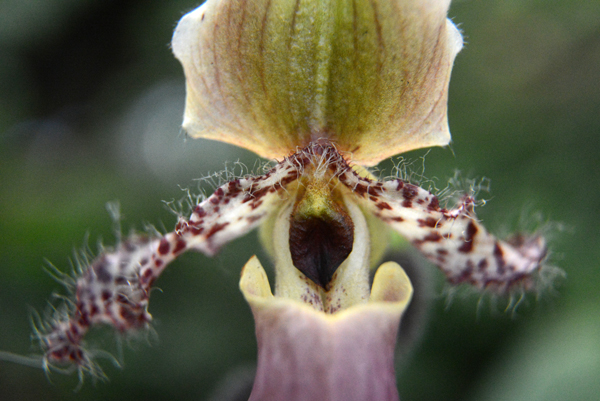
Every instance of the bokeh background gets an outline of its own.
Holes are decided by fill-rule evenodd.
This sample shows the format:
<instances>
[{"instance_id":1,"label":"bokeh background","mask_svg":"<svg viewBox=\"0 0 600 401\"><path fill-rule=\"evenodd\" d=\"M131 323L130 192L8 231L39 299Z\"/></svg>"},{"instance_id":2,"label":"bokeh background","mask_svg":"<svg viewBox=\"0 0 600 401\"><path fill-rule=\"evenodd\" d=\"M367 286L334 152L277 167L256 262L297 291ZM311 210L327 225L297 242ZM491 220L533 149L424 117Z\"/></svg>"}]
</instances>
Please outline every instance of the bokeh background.
<instances>
[{"instance_id":1,"label":"bokeh background","mask_svg":"<svg viewBox=\"0 0 600 401\"><path fill-rule=\"evenodd\" d=\"M461 293L448 301L439 272L425 263L433 290L428 296L430 310L420 339L398 364L398 382L402 400L592 400L600 395L600 186L600 2L583 0L560 1L534 0L456 0L449 14L464 32L467 45L456 61L450 93L449 116L454 143L451 148L430 150L425 160L425 175L442 188L458 168L464 177L488 177L492 191L481 195L489 201L477 214L492 231L500 234L546 222L551 239L551 263L561 267L568 277L540 298L528 296L515 312L503 312L507 300ZM168 48L172 32L179 17L199 4L193 1L89 0L0 0L0 350L28 356L38 352L31 342L31 310L45 311L52 292L64 292L44 271L45 259L68 272L71 252L87 244L94 250L99 239L114 244L114 226L104 206L110 201L120 201L123 232L150 224L171 229L176 219L161 202L183 198L182 188L197 189L199 177L224 168L225 161L254 166L255 156L232 146L201 140L186 140L179 127L184 101L183 72ZM110 382L87 383L76 393L77 377L52 374L49 380L41 370L0 360L0 400L226 399L223 391L251 381L256 352L251 313L237 289L240 267L256 252L267 265L254 233L230 244L214 260L198 254L184 255L162 275L151 303L155 333L123 341L123 369L103 363ZM112 350L117 342L110 330L97 330L90 341ZM425 150L404 155L420 166ZM390 162L380 167L390 173Z\"/></svg>"}]
</instances>

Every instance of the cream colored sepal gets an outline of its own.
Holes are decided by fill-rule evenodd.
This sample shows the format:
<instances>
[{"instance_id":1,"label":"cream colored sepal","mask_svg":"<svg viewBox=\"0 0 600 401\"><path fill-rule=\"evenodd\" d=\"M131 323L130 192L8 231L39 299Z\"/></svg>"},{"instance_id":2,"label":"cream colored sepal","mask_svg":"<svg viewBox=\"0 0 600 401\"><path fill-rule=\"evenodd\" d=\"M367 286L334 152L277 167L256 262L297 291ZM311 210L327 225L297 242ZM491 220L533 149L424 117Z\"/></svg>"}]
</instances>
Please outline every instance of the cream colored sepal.
<instances>
[{"instance_id":1,"label":"cream colored sepal","mask_svg":"<svg viewBox=\"0 0 600 401\"><path fill-rule=\"evenodd\" d=\"M449 78L455 56L462 47L462 36L446 15L451 0L207 0L202 6L184 16L177 27L171 44L185 71L187 95L183 126L190 136L219 140L249 149L264 157L279 158L322 137L335 142L341 151L352 152L352 159L359 164L372 165L393 155L417 148L447 145L450 139L446 113Z\"/></svg>"},{"instance_id":2,"label":"cream colored sepal","mask_svg":"<svg viewBox=\"0 0 600 401\"><path fill-rule=\"evenodd\" d=\"M285 400L289 401L312 400L349 401L357 400L398 401L394 367L394 351L400 319L412 296L412 287L408 278L400 266L394 263L387 263L381 266L375 276L371 298L368 303L355 306L334 314L326 314L298 301L276 297L272 295L266 274L257 258L253 257L244 267L240 283L240 288L252 310L255 320L258 349L258 363L256 376L250 400Z\"/></svg>"}]
</instances>

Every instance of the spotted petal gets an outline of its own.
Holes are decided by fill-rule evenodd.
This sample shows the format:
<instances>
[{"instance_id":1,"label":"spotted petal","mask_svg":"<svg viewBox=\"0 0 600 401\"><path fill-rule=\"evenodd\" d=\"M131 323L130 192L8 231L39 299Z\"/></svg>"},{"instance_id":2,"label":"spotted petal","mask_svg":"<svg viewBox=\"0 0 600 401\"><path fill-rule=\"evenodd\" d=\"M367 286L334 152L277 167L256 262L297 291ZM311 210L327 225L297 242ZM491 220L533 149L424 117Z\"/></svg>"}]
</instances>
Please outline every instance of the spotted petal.
<instances>
[{"instance_id":1,"label":"spotted petal","mask_svg":"<svg viewBox=\"0 0 600 401\"><path fill-rule=\"evenodd\" d=\"M339 176L341 182L351 189L368 209L409 241L444 272L449 282L453 284L468 283L480 289L491 289L502 294L519 284L525 289L531 289L535 284L535 276L540 270L546 254L546 243L542 237L527 237L519 234L506 241L499 240L488 232L477 220L473 211L474 199L466 195L459 204L450 210L440 207L438 197L417 186L398 179L380 182L361 177L356 173L348 171Z\"/></svg>"},{"instance_id":2,"label":"spotted petal","mask_svg":"<svg viewBox=\"0 0 600 401\"><path fill-rule=\"evenodd\" d=\"M170 262L187 250L194 250L212 256L226 243L246 233L261 223L272 209L274 204L287 195L284 189L298 177L298 167L290 160L278 165L262 176L236 179L220 187L208 198L196 206L189 220L181 218L174 231L161 237L131 236L112 250L107 250L98 256L77 279L66 278L72 285L75 298L70 305L58 310L56 316L39 328L40 341L45 352L45 364L73 362L82 370L94 374L102 374L82 346L83 338L91 326L107 323L123 333L146 327L152 318L147 309L152 285Z\"/></svg>"},{"instance_id":3,"label":"spotted petal","mask_svg":"<svg viewBox=\"0 0 600 401\"><path fill-rule=\"evenodd\" d=\"M446 15L450 0L208 0L205 4L185 16L178 25L172 43L174 53L183 65L186 77L187 97L183 128L192 136L218 140L242 146L268 158L282 157L298 146L303 147L316 139L325 138L335 142L340 150L352 152L354 161L363 165L372 165L392 155L417 148L448 144L450 137L446 116L448 83L454 57L463 45L461 35Z\"/></svg>"}]
</instances>

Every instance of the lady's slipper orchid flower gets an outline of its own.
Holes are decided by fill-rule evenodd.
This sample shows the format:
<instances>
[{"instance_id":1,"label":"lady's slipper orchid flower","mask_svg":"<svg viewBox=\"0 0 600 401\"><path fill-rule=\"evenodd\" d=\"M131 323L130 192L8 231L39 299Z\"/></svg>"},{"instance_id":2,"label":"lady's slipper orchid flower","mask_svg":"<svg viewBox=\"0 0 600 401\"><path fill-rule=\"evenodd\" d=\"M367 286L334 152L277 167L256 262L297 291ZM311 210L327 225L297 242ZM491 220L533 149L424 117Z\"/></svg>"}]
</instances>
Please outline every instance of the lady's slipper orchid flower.
<instances>
[{"instance_id":1,"label":"lady's slipper orchid flower","mask_svg":"<svg viewBox=\"0 0 600 401\"><path fill-rule=\"evenodd\" d=\"M73 362L83 371L98 372L81 342L91 325L106 323L123 332L146 327L152 319L147 310L151 286L170 262L189 249L212 256L229 241L261 225L261 236L275 263L275 295L257 258L252 258L243 270L240 286L255 316L259 353L257 374L252 399L397 400L393 355L399 321L413 291L409 280L397 263L382 264L371 287L368 274L386 247L381 235L388 227L402 235L443 272L451 284L465 283L504 294L515 287L531 289L546 252L543 238L518 235L507 241L497 239L480 226L473 212L474 199L466 194L454 208L444 208L433 193L400 179L378 180L365 169L394 154L422 147L447 145L450 140L446 113L449 78L454 58L463 45L460 33L446 16L450 0L210 0L181 19L173 37L173 52L185 68L187 96L183 126L190 136L220 140L250 149L263 157L279 160L265 175L241 177L225 184L194 208L189 219L181 217L174 231L162 236L133 236L101 254L73 284L76 301L46 326L40 335L47 364Z\"/></svg>"}]
</instances>

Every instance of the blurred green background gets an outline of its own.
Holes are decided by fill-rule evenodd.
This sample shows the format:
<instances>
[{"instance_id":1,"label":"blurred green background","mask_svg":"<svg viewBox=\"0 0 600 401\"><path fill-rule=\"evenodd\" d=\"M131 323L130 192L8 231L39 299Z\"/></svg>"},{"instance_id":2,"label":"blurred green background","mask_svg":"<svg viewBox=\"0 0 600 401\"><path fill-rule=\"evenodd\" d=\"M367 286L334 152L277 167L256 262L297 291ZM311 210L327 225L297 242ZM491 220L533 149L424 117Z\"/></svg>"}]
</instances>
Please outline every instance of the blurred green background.
<instances>
[{"instance_id":1,"label":"blurred green background","mask_svg":"<svg viewBox=\"0 0 600 401\"><path fill-rule=\"evenodd\" d=\"M515 313L504 313L505 300L458 295L448 304L439 272L426 265L434 284L430 314L421 339L399 365L399 386L402 400L592 400L600 395L600 189L599 184L600 124L600 1L465 0L453 2L449 15L463 30L467 45L456 61L450 92L449 118L454 142L450 149L432 149L426 157L425 174L442 188L457 168L467 177L484 176L491 180L491 193L482 195L489 201L477 213L492 232L507 233L519 227L535 225L537 211L548 221L561 223L565 229L551 228L551 263L561 267L567 275L555 293L528 297ZM186 139L179 129L184 103L184 74L168 48L172 32L179 17L199 4L193 1L89 0L0 0L0 350L26 355L37 352L30 339L30 310L45 311L51 292L64 290L43 271L46 258L62 270L69 270L69 255L83 245L87 233L93 250L98 239L114 244L113 225L104 205L109 201L120 201L124 233L148 223L171 229L176 219L160 202L182 198L181 187L198 188L196 179L239 159L252 168L255 158L252 154L221 143ZM214 260L198 254L184 255L162 275L150 306L156 334L123 341L123 370L104 363L110 381L86 385L76 394L77 377L52 374L49 381L42 371L0 360L0 400L220 399L219 388L250 378L256 355L252 316L237 288L240 268L254 252L267 264L254 233L229 245ZM114 335L106 329L93 334L92 341L114 348ZM417 151L405 156L418 160L426 151ZM390 172L389 162L380 166Z\"/></svg>"}]
</instances>

